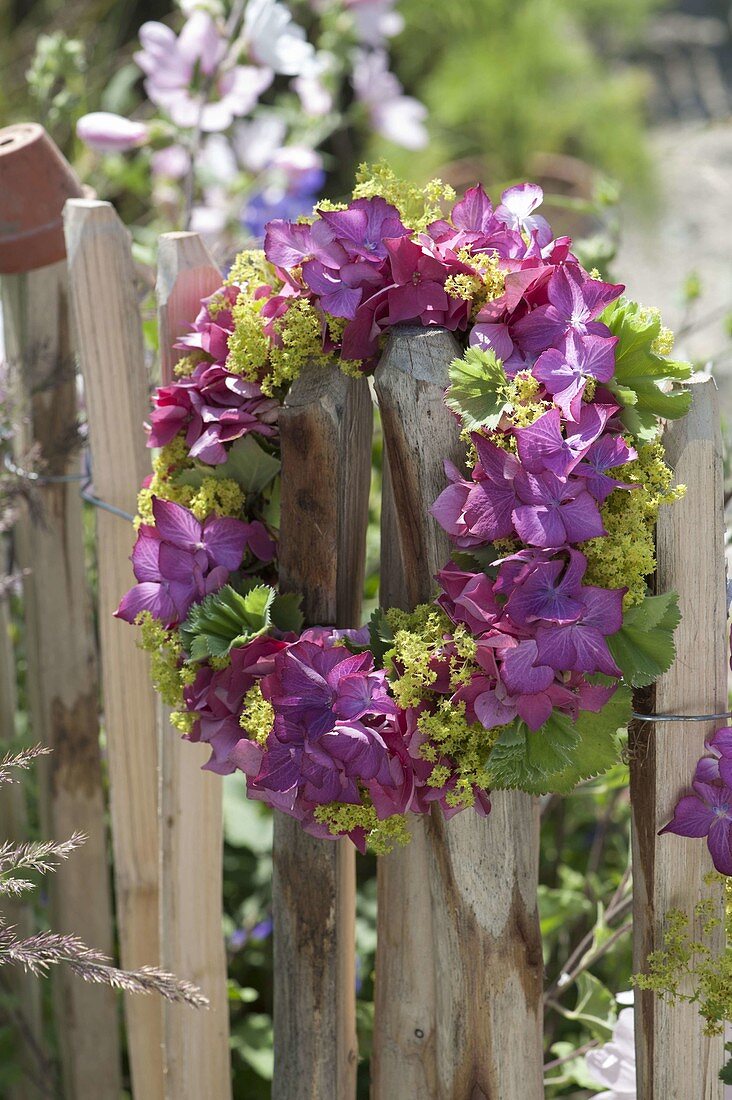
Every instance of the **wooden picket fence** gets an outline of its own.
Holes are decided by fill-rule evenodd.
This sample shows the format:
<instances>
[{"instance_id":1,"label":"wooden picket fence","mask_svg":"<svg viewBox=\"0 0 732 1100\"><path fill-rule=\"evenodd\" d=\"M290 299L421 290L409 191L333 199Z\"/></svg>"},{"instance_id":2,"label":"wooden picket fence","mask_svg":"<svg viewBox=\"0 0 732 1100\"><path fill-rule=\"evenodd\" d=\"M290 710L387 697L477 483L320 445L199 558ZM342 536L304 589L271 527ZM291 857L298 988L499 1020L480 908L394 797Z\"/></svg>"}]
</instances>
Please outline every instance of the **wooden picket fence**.
<instances>
[{"instance_id":1,"label":"wooden picket fence","mask_svg":"<svg viewBox=\"0 0 732 1100\"><path fill-rule=\"evenodd\" d=\"M231 1096L225 953L221 926L222 842L221 780L201 769L206 747L182 743L157 701L134 632L110 616L130 581L131 513L150 462L143 435L150 388L129 237L110 203L78 198L66 206L67 263L2 280L7 349L25 412L18 454L40 442L49 479L38 485L43 518L24 517L18 532L19 564L31 570L26 582L28 681L33 734L55 748L45 779L46 828L57 837L82 828L91 840L55 878L55 924L105 948L113 944L97 702L101 669L102 726L108 775L119 954L124 966L158 963L201 986L212 1004L205 1013L151 999L125 997L125 1018L134 1100L226 1100ZM495 792L488 820L466 811L447 824L438 813L411 821L412 844L379 860L375 1028L371 1072L372 1100L538 1100L542 1095L543 962L537 905L539 824L538 801L520 792ZM355 858L349 843L313 840L289 817L274 815L274 1100L354 1100L358 1055L355 1021ZM306 370L292 388L281 417L282 465L281 585L302 594L307 622L348 626L359 623L367 518L374 397L367 381L347 378L335 367ZM457 342L445 330L394 329L374 378L386 449L381 526L381 603L407 609L434 596L433 575L449 556L448 542L427 510L444 485L443 458L461 459L458 427L441 400ZM726 709L726 617L721 443L714 381L695 382L691 415L666 431L666 450L688 495L675 508L663 510L658 531L658 587L678 590L683 614L676 665L643 701L649 712L707 713ZM656 838L715 724L637 723L630 736L636 966L660 940L664 911L676 905L692 915L710 864L704 844ZM669 1008L645 994L636 996L639 1096L646 1100L721 1100L722 1039L705 1037L695 1007ZM66 1100L117 1100L121 1092L114 996L58 976L57 1016ZM162 379L170 381L177 354L172 345L222 278L200 238L180 232L161 237L157 285ZM79 485L70 479L78 473L78 454L69 444L77 411L71 333L83 381L95 494L109 507L95 510L99 593L97 654L84 566ZM33 1029L39 1026L30 986L20 983ZM0 827L23 829L17 805Z\"/></svg>"}]
</instances>

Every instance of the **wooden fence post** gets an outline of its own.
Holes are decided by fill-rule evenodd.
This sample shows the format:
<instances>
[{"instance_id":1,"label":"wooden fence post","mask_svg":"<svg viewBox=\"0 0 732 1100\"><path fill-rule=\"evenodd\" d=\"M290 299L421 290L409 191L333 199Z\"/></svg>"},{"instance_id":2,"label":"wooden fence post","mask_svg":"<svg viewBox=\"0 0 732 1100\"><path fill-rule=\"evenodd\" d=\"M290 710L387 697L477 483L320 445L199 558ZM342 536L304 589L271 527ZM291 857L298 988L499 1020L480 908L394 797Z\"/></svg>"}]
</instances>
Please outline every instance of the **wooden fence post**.
<instances>
[{"instance_id":1,"label":"wooden fence post","mask_svg":"<svg viewBox=\"0 0 732 1100\"><path fill-rule=\"evenodd\" d=\"M716 383L710 377L692 385L692 407L686 418L670 424L663 435L667 458L679 483L687 485L686 497L671 508L661 509L657 529L657 591L678 591L682 620L675 636L677 655L673 666L636 705L649 713L701 714L727 711L727 651L722 448ZM713 867L705 843L656 834L670 819L677 799L690 784L698 758L704 753L704 739L728 720L705 723L636 723L631 732L631 802L633 817L634 969L645 970L648 953L662 946L664 917L670 908L680 908L688 914L697 933L700 925L693 912L696 901L709 894L702 880ZM704 1037L697 1005L663 1003L652 991L636 992L635 1005L638 1094L644 1100L720 1099L724 1091L717 1074L724 1060L723 1037ZM724 933L721 927L712 938L715 949L723 950ZM716 916L724 916L721 895Z\"/></svg>"},{"instance_id":2,"label":"wooden fence post","mask_svg":"<svg viewBox=\"0 0 732 1100\"><path fill-rule=\"evenodd\" d=\"M410 844L379 858L377 869L377 933L374 1038L371 1066L373 1100L389 1100L391 1096L428 1097L436 1096L436 1010L432 905L429 888L429 858L425 818L409 815L408 826L411 837ZM397 607L407 611L410 607L400 543L397 512L387 450L385 445L382 464L381 535L379 603L382 608Z\"/></svg>"},{"instance_id":3,"label":"wooden fence post","mask_svg":"<svg viewBox=\"0 0 732 1100\"><path fill-rule=\"evenodd\" d=\"M39 1100L44 1094L37 1083L47 1075L48 1053L44 1044L41 1013L41 987L37 979L19 967L7 966L0 973L0 996L12 998L7 1008L0 1000L0 1023L13 1029L21 1078L9 1086L6 1100ZM10 633L10 619L7 593L0 592L0 756L13 747L17 701L14 649ZM0 840L21 843L28 839L28 819L23 777L18 776L20 781L0 788ZM34 930L32 903L27 899L16 899L6 895L3 899L3 919L22 937L30 936ZM0 537L0 554L5 549L4 540Z\"/></svg>"},{"instance_id":4,"label":"wooden fence post","mask_svg":"<svg viewBox=\"0 0 732 1100\"><path fill-rule=\"evenodd\" d=\"M274 1023L275 1069L272 1100L351 1100L355 1095L357 1052L355 1028L355 860L351 842L320 840L306 835L296 820L275 812L273 896L274 932ZM367 382L348 378L334 366L308 368L292 386L281 414L282 471L280 588L302 594L306 624L357 626L362 592L370 474L370 447L373 413Z\"/></svg>"},{"instance_id":5,"label":"wooden fence post","mask_svg":"<svg viewBox=\"0 0 732 1100\"><path fill-rule=\"evenodd\" d=\"M14 442L19 462L36 445L40 450L42 474L52 480L37 482L38 515L24 508L15 529L19 564L29 571L23 582L30 713L33 736L54 750L40 767L44 792L41 805L44 835L61 841L77 830L88 836L85 846L57 870L50 883L54 923L59 931L77 934L88 944L109 954L113 941L104 798L99 740L98 681L91 604L85 569L80 484L72 478L79 473L76 382L69 332L67 265L62 261L21 275L1 277L6 350L16 400L18 426ZM116 999L113 990L83 984L70 972L61 967L53 976L56 1026L60 1050L64 1093L71 1100L117 1100L120 1090L120 1059Z\"/></svg>"},{"instance_id":6,"label":"wooden fence post","mask_svg":"<svg viewBox=\"0 0 732 1100\"><path fill-rule=\"evenodd\" d=\"M146 656L138 647L135 632L112 619L112 613L132 581L129 557L134 537L132 525L100 508L96 513L104 716L109 764L112 829L121 960L126 969L160 962L158 921L159 891L157 708ZM129 514L135 513L137 489L149 471L149 459L141 427L149 411L148 381L129 235L110 203L90 200L69 200L64 216L77 351L84 379L96 494L106 503ZM160 1100L163 1096L162 1011L159 999L126 996L125 1008L134 1100Z\"/></svg>"},{"instance_id":7,"label":"wooden fence post","mask_svg":"<svg viewBox=\"0 0 732 1100\"><path fill-rule=\"evenodd\" d=\"M496 792L492 797L493 810L488 820L466 811L447 824L439 813L432 812L425 829L429 868L428 884L415 881L408 860L402 887L406 896L429 889L432 911L432 962L435 968L435 1085L430 1097L438 1100L538 1100L543 1096L541 1014L542 959L536 897L538 862L538 821L535 801L520 792ZM444 486L443 459L462 460L458 424L443 404L448 364L459 352L455 339L444 330L402 327L393 330L375 377L394 492L407 595L411 605L431 599L436 594L432 576L449 558L449 542L427 511ZM403 1059L414 1057L414 1003L410 996L400 1002L396 988L393 996L377 994L380 1007L389 1006L390 1022L376 1024L380 1039L388 1031L398 1036ZM376 982L388 982L390 973L407 973L408 964L394 957L405 948L395 936L391 951L382 946ZM391 1100L406 1070L392 1051L388 1076L379 1070L380 1091L374 1100ZM380 905L379 929L391 923L388 907ZM401 902L397 919L403 921L407 902ZM386 897L391 901L399 887L395 882Z\"/></svg>"},{"instance_id":8,"label":"wooden fence post","mask_svg":"<svg viewBox=\"0 0 732 1100\"><path fill-rule=\"evenodd\" d=\"M170 727L168 709L161 705L160 776L161 866L161 965L172 973L184 975L202 989L211 1003L207 1012L195 1013L187 1005L163 1003L165 1041L165 1089L167 1100L175 1100L188 1095L226 1100L231 1094L226 956L222 923L222 876L223 868L222 783L220 777L200 769L209 756L208 746L182 743L180 732ZM200 300L221 286L222 276L197 233L171 233L159 238L157 287L160 349L163 385L172 382L174 365L183 353L172 346L189 329L200 308Z\"/></svg>"}]
</instances>

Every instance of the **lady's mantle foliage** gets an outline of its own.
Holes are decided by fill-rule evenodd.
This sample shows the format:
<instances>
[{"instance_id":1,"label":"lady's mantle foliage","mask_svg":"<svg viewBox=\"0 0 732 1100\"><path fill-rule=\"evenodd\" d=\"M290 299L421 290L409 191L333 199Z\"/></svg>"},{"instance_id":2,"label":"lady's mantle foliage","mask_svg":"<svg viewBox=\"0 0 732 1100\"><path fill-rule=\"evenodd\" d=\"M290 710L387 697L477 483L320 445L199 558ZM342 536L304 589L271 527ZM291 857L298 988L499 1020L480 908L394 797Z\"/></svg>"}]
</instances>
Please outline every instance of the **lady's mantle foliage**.
<instances>
[{"instance_id":1,"label":"lady's mantle foliage","mask_svg":"<svg viewBox=\"0 0 732 1100\"><path fill-rule=\"evenodd\" d=\"M142 523L132 559L138 583L120 604L119 616L142 623L144 645L154 651L154 675L167 700L180 708L174 720L190 739L211 744L210 769L246 773L249 794L291 814L315 835L348 834L362 848L368 838L381 850L405 836L403 814L425 812L436 801L448 816L470 805L487 814L491 786L562 792L613 764L630 709L630 687L649 683L671 664L678 613L674 594L648 595L646 577L654 570L653 530L659 506L677 498L658 438L661 419L684 414L689 396L675 384L688 376L688 366L667 359L672 340L655 313L621 298L623 288L587 273L538 212L542 191L532 184L509 189L495 209L480 186L444 212L451 192L437 182L419 192L380 168L371 179L362 174L350 205L321 204L308 222L270 222L263 252L241 254L226 285L204 301L191 334L183 339L177 381L156 391L149 444L161 448L140 501ZM453 557L437 575L438 599L412 612L380 611L358 632L313 627L303 634L295 600L276 595L277 406L304 363L339 359L344 370L361 375L374 367L387 329L402 322L445 326L463 340L465 354L451 365L446 402L462 423L467 452L464 469L446 464L446 485L432 511L453 542Z\"/></svg>"}]
</instances>

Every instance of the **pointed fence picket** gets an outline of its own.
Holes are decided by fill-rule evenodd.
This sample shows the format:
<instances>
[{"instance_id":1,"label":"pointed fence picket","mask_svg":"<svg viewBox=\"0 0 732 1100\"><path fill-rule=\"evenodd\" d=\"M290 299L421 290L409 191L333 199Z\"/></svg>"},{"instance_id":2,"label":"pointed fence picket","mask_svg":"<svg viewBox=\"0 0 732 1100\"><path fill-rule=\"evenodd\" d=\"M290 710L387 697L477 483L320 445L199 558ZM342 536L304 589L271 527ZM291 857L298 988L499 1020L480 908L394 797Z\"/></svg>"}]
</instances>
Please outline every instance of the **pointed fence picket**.
<instances>
[{"instance_id":1,"label":"pointed fence picket","mask_svg":"<svg viewBox=\"0 0 732 1100\"><path fill-rule=\"evenodd\" d=\"M410 821L413 845L380 860L378 876L378 932L372 1100L537 1100L543 1094L541 1024L542 957L537 912L538 818L535 800L518 792L496 792L489 819L465 812L447 824L438 814ZM221 911L221 792L218 778L198 770L203 756L162 721L133 632L109 616L130 581L131 526L101 508L96 514L99 565L101 661L120 943L123 964L162 963L202 986L213 1007L205 1017L151 1000L125 1000L134 1100L205 1096L228 1100L231 1092ZM313 839L290 817L274 815L274 1100L354 1100L356 1089L354 852L347 843ZM282 589L302 594L306 624L358 626L367 520L373 397L367 381L347 378L335 366L307 368L289 394L281 414L282 474L280 563ZM67 207L66 224L78 357L84 379L96 495L124 513L134 512L136 489L150 468L141 427L149 408L149 381L141 337L139 303L127 234L109 203L73 199ZM385 440L381 562L381 603L406 609L434 598L434 574L449 559L449 543L428 511L444 484L443 459L462 460L458 426L441 399L457 344L448 332L406 327L393 330L374 380ZM684 616L675 666L637 706L655 712L693 713L725 710L725 616L720 443L714 384L695 383L692 413L666 433L669 458L688 490L685 501L662 513L658 534L658 588L677 588ZM636 966L661 942L663 911L676 904L692 913L709 865L703 844L656 837L714 724L638 724L630 741L634 832ZM643 993L636 1002L640 1089L643 1100L720 1099L721 1040L703 1037L695 1008L667 1007ZM198 236L174 233L161 240L158 288L162 377L169 382L177 353L171 346L197 314L199 298L217 288L220 276Z\"/></svg>"},{"instance_id":2,"label":"pointed fence picket","mask_svg":"<svg viewBox=\"0 0 732 1100\"><path fill-rule=\"evenodd\" d=\"M98 673L92 622L92 601L86 575L81 500L79 490L80 457L74 363L71 344L66 262L61 261L33 271L0 277L5 349L15 406L15 457L20 466L35 447L41 455L36 480L27 479L35 505L21 509L13 535L19 566L24 570L23 595L31 737L54 750L40 762L42 831L47 838L64 839L79 831L89 839L49 880L53 920L59 931L76 935L103 952L111 953L113 944L111 893L107 862L106 811L99 740ZM116 996L112 990L80 982L70 971L60 967L53 976L54 1014L58 1034L63 1096L69 1100L117 1100L121 1088Z\"/></svg>"}]
</instances>

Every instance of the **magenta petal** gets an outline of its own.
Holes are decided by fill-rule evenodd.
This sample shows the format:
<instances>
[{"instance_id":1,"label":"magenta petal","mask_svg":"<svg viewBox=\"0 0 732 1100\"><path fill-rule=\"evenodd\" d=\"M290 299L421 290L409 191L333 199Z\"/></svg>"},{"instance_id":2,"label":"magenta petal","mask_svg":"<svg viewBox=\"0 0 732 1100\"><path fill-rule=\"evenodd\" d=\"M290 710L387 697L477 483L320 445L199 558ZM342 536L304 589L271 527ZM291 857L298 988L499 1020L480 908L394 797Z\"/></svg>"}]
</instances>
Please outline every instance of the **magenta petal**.
<instances>
[{"instance_id":1,"label":"magenta petal","mask_svg":"<svg viewBox=\"0 0 732 1100\"><path fill-rule=\"evenodd\" d=\"M140 612L147 611L155 618L168 625L176 621L178 617L175 606L161 583L144 582L135 586L127 592L121 601L115 615L128 622L133 623Z\"/></svg>"},{"instance_id":2,"label":"magenta petal","mask_svg":"<svg viewBox=\"0 0 732 1100\"><path fill-rule=\"evenodd\" d=\"M229 754L229 759L232 764L247 775L253 777L257 775L261 767L264 750L260 744L242 737L236 744Z\"/></svg>"},{"instance_id":3,"label":"magenta petal","mask_svg":"<svg viewBox=\"0 0 732 1100\"><path fill-rule=\"evenodd\" d=\"M505 653L501 668L501 678L511 695L532 694L546 690L555 679L554 669L548 665L539 665L537 643L533 640L525 640Z\"/></svg>"},{"instance_id":4,"label":"magenta petal","mask_svg":"<svg viewBox=\"0 0 732 1100\"><path fill-rule=\"evenodd\" d=\"M235 571L241 564L249 533L248 525L236 519L228 517L209 517L204 524L203 535L207 552L212 564L223 566L230 571Z\"/></svg>"},{"instance_id":5,"label":"magenta petal","mask_svg":"<svg viewBox=\"0 0 732 1100\"><path fill-rule=\"evenodd\" d=\"M533 732L537 730L549 719L553 709L552 702L548 695L541 693L531 695L529 694L520 696L517 700L517 713Z\"/></svg>"},{"instance_id":6,"label":"magenta petal","mask_svg":"<svg viewBox=\"0 0 732 1100\"><path fill-rule=\"evenodd\" d=\"M181 549L167 541L160 544L160 572L166 581L190 582L192 576L195 561L194 556L190 551Z\"/></svg>"},{"instance_id":7,"label":"magenta petal","mask_svg":"<svg viewBox=\"0 0 732 1100\"><path fill-rule=\"evenodd\" d=\"M141 529L132 552L131 559L135 576L138 581L160 582L161 578L159 563L159 555L161 544L160 540L146 534L145 529Z\"/></svg>"},{"instance_id":8,"label":"magenta petal","mask_svg":"<svg viewBox=\"0 0 732 1100\"><path fill-rule=\"evenodd\" d=\"M152 509L156 528L161 538L183 549L193 550L201 544L202 532L201 525L189 510L174 502L155 497L152 502Z\"/></svg>"},{"instance_id":9,"label":"magenta petal","mask_svg":"<svg viewBox=\"0 0 732 1100\"><path fill-rule=\"evenodd\" d=\"M732 876L732 823L726 818L719 818L713 822L709 830L707 844L716 869L723 875Z\"/></svg>"},{"instance_id":10,"label":"magenta petal","mask_svg":"<svg viewBox=\"0 0 732 1100\"><path fill-rule=\"evenodd\" d=\"M277 219L267 223L264 248L267 259L276 266L287 269L293 268L313 253L313 244L310 226Z\"/></svg>"}]
</instances>

